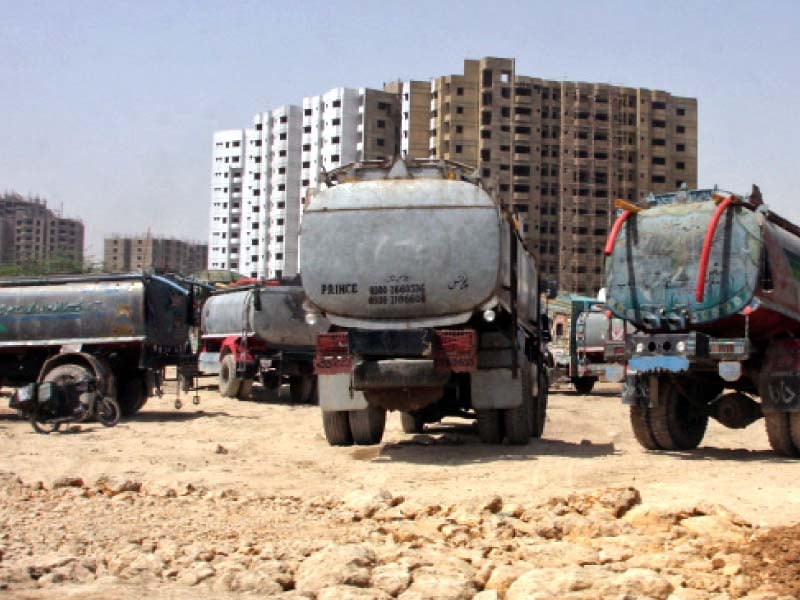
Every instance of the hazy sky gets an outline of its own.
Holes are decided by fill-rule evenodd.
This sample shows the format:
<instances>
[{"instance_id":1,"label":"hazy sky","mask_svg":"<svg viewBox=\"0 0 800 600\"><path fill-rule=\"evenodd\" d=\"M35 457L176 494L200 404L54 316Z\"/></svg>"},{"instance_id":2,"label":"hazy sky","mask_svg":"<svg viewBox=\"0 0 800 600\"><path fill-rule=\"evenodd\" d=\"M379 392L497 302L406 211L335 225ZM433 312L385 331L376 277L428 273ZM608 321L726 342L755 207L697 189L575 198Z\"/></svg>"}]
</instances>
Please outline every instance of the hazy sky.
<instances>
[{"instance_id":1,"label":"hazy sky","mask_svg":"<svg viewBox=\"0 0 800 600\"><path fill-rule=\"evenodd\" d=\"M325 2L32 1L0 0L0 189L40 195L69 216L81 216L86 224L88 253L100 256L105 234L145 232L206 241L210 188L211 138L215 130L247 127L254 113L294 102L336 86L377 87L393 79L424 79L462 71L463 58L515 57L518 74L664 89L674 94L699 98L699 182L745 193L758 182L768 205L793 220L800 221L800 205L793 196L800 153L800 1L606 2L529 1Z\"/></svg>"}]
</instances>

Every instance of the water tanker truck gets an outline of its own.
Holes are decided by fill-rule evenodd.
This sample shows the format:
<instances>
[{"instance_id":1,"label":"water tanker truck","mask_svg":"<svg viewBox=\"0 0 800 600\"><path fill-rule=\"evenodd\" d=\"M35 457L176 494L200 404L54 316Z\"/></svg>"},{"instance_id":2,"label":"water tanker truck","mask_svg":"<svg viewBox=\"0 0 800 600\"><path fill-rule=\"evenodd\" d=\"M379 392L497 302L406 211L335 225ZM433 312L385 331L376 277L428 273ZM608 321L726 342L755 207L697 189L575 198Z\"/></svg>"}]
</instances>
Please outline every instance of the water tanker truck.
<instances>
[{"instance_id":1,"label":"water tanker truck","mask_svg":"<svg viewBox=\"0 0 800 600\"><path fill-rule=\"evenodd\" d=\"M50 383L63 386L90 379L98 392L116 399L123 414L130 415L138 411L154 391L159 389L164 366L177 364L186 353L190 326L193 320L193 292L166 277L144 274L89 276L55 276L39 278L13 278L0 281L0 375L4 382L14 385Z\"/></svg>"},{"instance_id":2,"label":"water tanker truck","mask_svg":"<svg viewBox=\"0 0 800 600\"><path fill-rule=\"evenodd\" d=\"M296 402L308 402L313 398L315 383L312 363L317 333L327 331L328 324L322 318L313 327L305 323L303 305L304 295L301 285L270 281L263 283L253 283L216 292L207 299L203 307L201 331L202 346L198 362L199 371L206 374L219 374L219 392L222 396L244 398L249 396L254 379L258 378L265 387L275 389L285 382L289 383L292 400Z\"/></svg>"},{"instance_id":3,"label":"water tanker truck","mask_svg":"<svg viewBox=\"0 0 800 600\"><path fill-rule=\"evenodd\" d=\"M624 357L626 333L632 329L622 319L610 316L603 302L597 299L571 295L549 304L548 310L554 323L553 340L549 346L554 358L553 380L566 380L573 384L578 394L590 394L597 381L620 382L624 379L625 370Z\"/></svg>"},{"instance_id":4,"label":"water tanker truck","mask_svg":"<svg viewBox=\"0 0 800 600\"><path fill-rule=\"evenodd\" d=\"M649 209L617 202L622 211L610 233L606 248L607 305L615 315L632 323L640 331L627 337L628 375L622 398L630 407L630 418L635 436L643 447L654 450L685 450L697 447L704 437L709 417L730 428L743 428L764 416L770 446L779 454L792 457L800 456L800 229L767 209L756 186L748 198L714 190L683 191L651 198Z\"/></svg>"},{"instance_id":5,"label":"water tanker truck","mask_svg":"<svg viewBox=\"0 0 800 600\"><path fill-rule=\"evenodd\" d=\"M520 238L514 221L461 165L442 161L397 162L393 163L359 163L343 167L329 175L329 186L311 195L302 220L301 250L308 322L326 317L332 325L331 331L317 336L315 363L324 431L330 445L373 444L381 442L387 410L401 410L403 430L414 433L450 414L477 419L479 436L484 442L523 444L543 433L547 400L547 379L542 364L542 347L547 336L546 316L540 314L538 278L532 258Z\"/></svg>"}]
</instances>

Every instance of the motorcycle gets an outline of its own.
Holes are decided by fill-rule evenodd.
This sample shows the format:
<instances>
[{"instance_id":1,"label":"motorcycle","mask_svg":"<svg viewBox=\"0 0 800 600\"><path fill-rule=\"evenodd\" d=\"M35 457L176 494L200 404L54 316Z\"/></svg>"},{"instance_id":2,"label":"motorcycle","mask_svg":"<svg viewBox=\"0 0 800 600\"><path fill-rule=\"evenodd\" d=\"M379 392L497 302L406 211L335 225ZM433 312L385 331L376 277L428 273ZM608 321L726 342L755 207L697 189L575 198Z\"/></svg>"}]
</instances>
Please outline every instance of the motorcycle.
<instances>
[{"instance_id":1,"label":"motorcycle","mask_svg":"<svg viewBox=\"0 0 800 600\"><path fill-rule=\"evenodd\" d=\"M9 406L28 418L36 432L44 434L58 431L62 424L83 422L94 418L106 427L112 427L118 423L121 413L119 405L113 397L104 395L96 387L94 377L74 381L57 383L53 382L33 383L16 390L11 398Z\"/></svg>"}]
</instances>

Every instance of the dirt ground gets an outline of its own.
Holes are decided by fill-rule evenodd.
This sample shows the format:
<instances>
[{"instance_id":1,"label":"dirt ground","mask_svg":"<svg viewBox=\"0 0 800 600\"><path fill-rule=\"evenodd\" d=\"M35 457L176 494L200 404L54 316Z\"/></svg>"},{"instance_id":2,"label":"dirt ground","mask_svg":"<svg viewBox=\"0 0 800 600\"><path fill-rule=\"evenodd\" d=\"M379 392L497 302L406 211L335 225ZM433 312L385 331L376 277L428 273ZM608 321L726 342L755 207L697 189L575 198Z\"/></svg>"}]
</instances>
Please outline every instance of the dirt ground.
<instances>
[{"instance_id":1,"label":"dirt ground","mask_svg":"<svg viewBox=\"0 0 800 600\"><path fill-rule=\"evenodd\" d=\"M403 435L398 414L389 415L383 443L373 447L331 448L324 439L318 406L290 405L287 396L254 387L252 400L242 401L221 398L213 388L200 391L198 406L185 396L182 410L173 408L174 388L149 402L139 414L111 429L84 423L69 433L40 435L6 408L0 408L0 467L7 494L0 510L0 567L20 566L19 548L29 545L25 560L80 547L80 555L103 546L84 525L57 539L31 532L38 527L69 530L72 509L85 520L88 506L73 507L79 495L58 496L63 489L82 491L82 497L127 495L146 512L131 520L103 520L102 538L135 537L141 545L153 526L163 533L174 529L177 545L195 543L210 526L201 507L188 504L159 513L160 498L247 498L260 503L258 512L216 514L217 506L207 514L221 539L246 536L248 531L267 531L275 543L310 544L295 556L290 571L298 573L303 559L320 549L320 539L337 543L366 541L346 523L360 520L330 516L346 508L348 495L386 493L396 502L426 506L481 506L496 494L505 506L544 506L552 498L612 489L635 488L647 507L721 505L740 516L757 535L791 539L784 528L800 521L800 495L796 494L800 463L779 457L770 452L762 420L740 431L727 430L713 421L699 450L688 452L652 453L644 451L634 440L616 385L600 385L591 396L578 396L567 389L551 392L544 438L524 447L481 444L471 423L452 419L416 435ZM90 569L95 578L41 578L55 567L48 566L28 583L12 576L0 587L26 598L65 596L100 597L115 585L119 596L144 594L188 598L199 581L182 580L179 572L152 578L133 578L114 571L105 560L110 579L100 586L100 569ZM702 588L707 595L669 597L704 598L745 597L724 587L717 590ZM136 485L109 493L102 481L132 481ZM283 588L285 597L300 592L300 574ZM743 562L758 566L766 555L763 548ZM216 588L216 598L249 588ZM409 587L401 598L424 598ZM338 597L312 591L301 597ZM43 502L34 516L28 511L36 502ZM486 582L471 583L476 594Z\"/></svg>"}]
</instances>

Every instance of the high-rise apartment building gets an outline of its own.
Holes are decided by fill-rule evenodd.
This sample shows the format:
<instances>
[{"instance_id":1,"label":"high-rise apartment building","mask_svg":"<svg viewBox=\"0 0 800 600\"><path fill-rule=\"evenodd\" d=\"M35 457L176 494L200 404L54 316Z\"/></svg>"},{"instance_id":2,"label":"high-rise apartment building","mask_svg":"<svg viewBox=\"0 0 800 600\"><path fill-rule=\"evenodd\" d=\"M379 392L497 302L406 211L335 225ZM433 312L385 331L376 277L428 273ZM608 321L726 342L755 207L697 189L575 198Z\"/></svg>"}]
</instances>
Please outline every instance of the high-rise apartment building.
<instances>
[{"instance_id":1,"label":"high-rise apartment building","mask_svg":"<svg viewBox=\"0 0 800 600\"><path fill-rule=\"evenodd\" d=\"M154 269L160 272L169 272L187 275L206 269L208 246L204 243L157 237L148 234L139 236L115 236L104 239L104 272L123 273Z\"/></svg>"},{"instance_id":2,"label":"high-rise apartment building","mask_svg":"<svg viewBox=\"0 0 800 600\"><path fill-rule=\"evenodd\" d=\"M541 277L558 280L562 289L592 295L603 285L603 245L615 215L613 201L618 198L636 202L652 192L670 191L683 184L697 186L697 99L673 96L665 91L578 82L549 81L516 73L514 59L488 58L464 61L464 73L436 78L431 84L430 125L430 155L477 166L486 186L518 217L524 238L536 256Z\"/></svg>"},{"instance_id":3,"label":"high-rise apartment building","mask_svg":"<svg viewBox=\"0 0 800 600\"><path fill-rule=\"evenodd\" d=\"M282 278L297 275L299 267L299 230L304 202L309 188L318 188L324 180L326 172L354 161L389 158L397 154L400 132L398 94L381 90L336 88L318 96L304 98L302 106L288 106L255 115L253 129L221 131L214 134L208 266L213 269L231 269L252 277Z\"/></svg>"},{"instance_id":4,"label":"high-rise apartment building","mask_svg":"<svg viewBox=\"0 0 800 600\"><path fill-rule=\"evenodd\" d=\"M303 98L302 107L288 107L256 116L256 129L215 133L209 268L230 268L254 276L295 275L303 260L298 254L298 232L307 191L323 184L325 173L350 162L394 158L443 158L474 166L489 191L517 216L522 234L536 258L541 278L557 280L563 290L593 295L604 284L602 247L615 215L614 199L637 201L649 194L670 191L681 185L697 186L697 100L675 96L663 91L595 83L553 81L517 74L514 59L487 58L465 61L463 73L438 77L430 81L399 81L386 84L383 90L335 88L321 95Z\"/></svg>"},{"instance_id":5,"label":"high-rise apartment building","mask_svg":"<svg viewBox=\"0 0 800 600\"><path fill-rule=\"evenodd\" d=\"M0 196L0 264L10 264L41 263L55 259L67 261L82 266L83 259L84 225L80 220L64 218L48 208L45 200L26 198L14 193L7 193Z\"/></svg>"}]
</instances>

